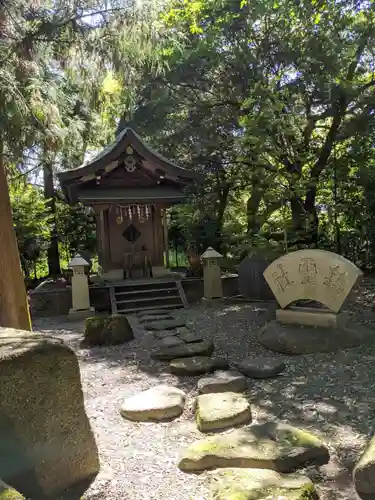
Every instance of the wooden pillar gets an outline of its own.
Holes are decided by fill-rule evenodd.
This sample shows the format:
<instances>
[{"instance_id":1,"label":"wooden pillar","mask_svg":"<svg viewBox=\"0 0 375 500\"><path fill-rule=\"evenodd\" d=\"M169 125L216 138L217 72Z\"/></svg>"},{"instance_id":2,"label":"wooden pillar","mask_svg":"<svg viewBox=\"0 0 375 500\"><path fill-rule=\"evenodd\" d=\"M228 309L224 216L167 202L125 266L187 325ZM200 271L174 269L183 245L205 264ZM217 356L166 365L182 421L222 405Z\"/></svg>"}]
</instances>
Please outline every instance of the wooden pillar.
<instances>
[{"instance_id":1,"label":"wooden pillar","mask_svg":"<svg viewBox=\"0 0 375 500\"><path fill-rule=\"evenodd\" d=\"M0 326L13 328L31 331L31 323L24 280L21 268L18 247L14 229L9 195L3 159L2 143L0 143Z\"/></svg>"},{"instance_id":2,"label":"wooden pillar","mask_svg":"<svg viewBox=\"0 0 375 500\"><path fill-rule=\"evenodd\" d=\"M167 212L165 208L162 211L162 217L164 236L164 244L165 258L166 268L170 268L169 255L169 244L168 233L167 216Z\"/></svg>"},{"instance_id":3,"label":"wooden pillar","mask_svg":"<svg viewBox=\"0 0 375 500\"><path fill-rule=\"evenodd\" d=\"M101 208L99 214L99 233L100 247L101 261L101 265L102 273L107 271L107 267L108 263L107 259L106 236L105 213L104 209Z\"/></svg>"}]
</instances>

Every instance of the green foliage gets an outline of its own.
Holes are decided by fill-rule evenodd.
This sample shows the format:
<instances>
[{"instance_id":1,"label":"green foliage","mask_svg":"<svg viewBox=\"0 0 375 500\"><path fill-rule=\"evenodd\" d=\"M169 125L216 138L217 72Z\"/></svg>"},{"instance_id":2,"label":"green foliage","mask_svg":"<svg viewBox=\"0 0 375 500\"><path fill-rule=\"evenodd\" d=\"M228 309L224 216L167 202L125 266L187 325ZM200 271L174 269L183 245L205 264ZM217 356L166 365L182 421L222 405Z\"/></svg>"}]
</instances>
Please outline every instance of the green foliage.
<instances>
[{"instance_id":1,"label":"green foliage","mask_svg":"<svg viewBox=\"0 0 375 500\"><path fill-rule=\"evenodd\" d=\"M177 252L193 251L201 253L210 245L237 262L245 255L261 253L271 258L283 251L312 246L334 250L371 269L375 262L375 188L373 149L375 126L374 67L375 17L372 3L351 1L299 2L292 0L261 0L256 2L224 0L182 0L137 2L89 0L76 4L62 0L52 3L15 0L0 12L2 36L0 56L0 128L7 170L13 179L20 171L28 182L39 184L39 168L51 173L49 185L44 177L47 206L40 207L41 193L35 188L11 198L24 270L30 274L30 266L41 263L54 240L66 262L77 250L94 254L93 219L84 207L68 208L52 178L56 171L81 165L88 153L93 153L112 140L120 117L119 128L129 123L157 149L182 166L200 172L204 181L187 192L187 205L172 209L168 239ZM39 199L30 210L27 200L36 189ZM22 189L11 181L11 191ZM41 214L33 220L28 214L32 212Z\"/></svg>"},{"instance_id":2,"label":"green foliage","mask_svg":"<svg viewBox=\"0 0 375 500\"><path fill-rule=\"evenodd\" d=\"M37 264L45 257L45 250L49 235L49 222L46 213L45 201L42 194L39 189L22 182L18 184L14 183L10 185L10 196L13 214L13 220L18 243L22 267L26 276L29 277L32 269L36 275Z\"/></svg>"}]
</instances>

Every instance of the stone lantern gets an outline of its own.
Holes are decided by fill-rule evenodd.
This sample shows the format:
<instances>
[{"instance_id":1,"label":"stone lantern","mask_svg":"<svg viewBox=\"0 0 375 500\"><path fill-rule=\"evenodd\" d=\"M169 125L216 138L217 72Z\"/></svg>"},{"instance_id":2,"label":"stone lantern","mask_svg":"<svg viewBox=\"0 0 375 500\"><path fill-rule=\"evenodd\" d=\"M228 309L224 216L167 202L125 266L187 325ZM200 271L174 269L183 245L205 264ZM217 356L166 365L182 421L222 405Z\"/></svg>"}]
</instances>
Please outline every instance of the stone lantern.
<instances>
[{"instance_id":1,"label":"stone lantern","mask_svg":"<svg viewBox=\"0 0 375 500\"><path fill-rule=\"evenodd\" d=\"M221 273L220 267L218 262L223 256L211 247L208 247L201 257L203 261L204 292L204 297L208 299L222 298L223 296Z\"/></svg>"},{"instance_id":2,"label":"stone lantern","mask_svg":"<svg viewBox=\"0 0 375 500\"><path fill-rule=\"evenodd\" d=\"M69 263L68 266L73 270L72 281L72 308L69 312L70 319L74 320L83 319L94 315L95 311L93 307L90 307L88 279L86 275L85 270L89 264L86 260L81 257L78 253Z\"/></svg>"}]
</instances>

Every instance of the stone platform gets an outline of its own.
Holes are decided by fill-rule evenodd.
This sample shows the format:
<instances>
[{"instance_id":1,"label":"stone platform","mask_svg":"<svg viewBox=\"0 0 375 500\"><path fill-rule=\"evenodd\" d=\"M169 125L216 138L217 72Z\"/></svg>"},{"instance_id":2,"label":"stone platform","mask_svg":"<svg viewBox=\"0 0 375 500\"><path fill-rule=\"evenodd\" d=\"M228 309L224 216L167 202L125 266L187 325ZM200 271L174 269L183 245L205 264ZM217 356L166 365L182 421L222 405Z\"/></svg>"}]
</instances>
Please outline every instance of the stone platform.
<instances>
[{"instance_id":1,"label":"stone platform","mask_svg":"<svg viewBox=\"0 0 375 500\"><path fill-rule=\"evenodd\" d=\"M310 326L281 324L275 320L264 325L258 334L259 342L265 347L273 351L285 354L308 354L322 352L333 352L348 348L371 343L375 341L375 335L374 331L364 326L351 323L349 320L346 325L333 328L321 326L316 327Z\"/></svg>"},{"instance_id":2,"label":"stone platform","mask_svg":"<svg viewBox=\"0 0 375 500\"><path fill-rule=\"evenodd\" d=\"M314 327L319 327L334 328L345 327L348 322L349 318L346 313L341 313L337 314L325 308L299 307L292 307L285 309L278 309L276 312L276 320L280 323L290 325L298 325Z\"/></svg>"}]
</instances>

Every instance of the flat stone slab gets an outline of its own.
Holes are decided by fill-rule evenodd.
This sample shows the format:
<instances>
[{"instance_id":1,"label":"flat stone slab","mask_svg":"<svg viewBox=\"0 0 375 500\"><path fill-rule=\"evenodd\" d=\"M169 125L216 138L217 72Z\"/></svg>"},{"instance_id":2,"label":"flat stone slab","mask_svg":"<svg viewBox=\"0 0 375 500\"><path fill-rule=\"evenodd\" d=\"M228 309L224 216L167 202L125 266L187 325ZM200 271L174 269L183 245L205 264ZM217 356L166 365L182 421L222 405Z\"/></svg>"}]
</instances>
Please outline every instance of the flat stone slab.
<instances>
[{"instance_id":1,"label":"flat stone slab","mask_svg":"<svg viewBox=\"0 0 375 500\"><path fill-rule=\"evenodd\" d=\"M199 380L197 385L199 393L204 394L211 393L234 392L239 392L237 393L245 392L247 388L247 382L245 376L238 372L234 371L222 371L220 370L215 372L212 376L203 378Z\"/></svg>"},{"instance_id":2,"label":"flat stone slab","mask_svg":"<svg viewBox=\"0 0 375 500\"><path fill-rule=\"evenodd\" d=\"M200 342L204 340L203 338L197 335L193 332L189 332L187 333L178 333L179 338L183 340L186 343L193 343Z\"/></svg>"},{"instance_id":3,"label":"flat stone slab","mask_svg":"<svg viewBox=\"0 0 375 500\"><path fill-rule=\"evenodd\" d=\"M224 369L228 367L228 362L223 358L213 358L206 356L195 356L195 357L176 359L172 360L170 364L170 372L176 375L180 375L193 376L199 375L211 372L217 369Z\"/></svg>"},{"instance_id":4,"label":"flat stone slab","mask_svg":"<svg viewBox=\"0 0 375 500\"><path fill-rule=\"evenodd\" d=\"M273 358L269 358L261 357L257 358L253 357L248 357L241 361L238 366L238 370L243 374L250 378L261 379L275 377L280 373L285 370L286 366L284 362Z\"/></svg>"},{"instance_id":5,"label":"flat stone slab","mask_svg":"<svg viewBox=\"0 0 375 500\"><path fill-rule=\"evenodd\" d=\"M165 361L171 361L175 359L188 357L201 356L209 356L213 353L214 349L213 341L206 340L198 343L186 344L180 345L180 346L160 348L152 353L150 354L153 359Z\"/></svg>"},{"instance_id":6,"label":"flat stone slab","mask_svg":"<svg viewBox=\"0 0 375 500\"><path fill-rule=\"evenodd\" d=\"M226 392L224 393L214 393L199 395L197 399L196 410L196 421L198 429L202 432L221 431L236 426L249 424L251 421L251 413L250 404L247 398L241 394L232 392Z\"/></svg>"},{"instance_id":7,"label":"flat stone slab","mask_svg":"<svg viewBox=\"0 0 375 500\"><path fill-rule=\"evenodd\" d=\"M191 329L186 326L184 326L177 329L177 334L179 335L190 334L192 333Z\"/></svg>"},{"instance_id":8,"label":"flat stone slab","mask_svg":"<svg viewBox=\"0 0 375 500\"><path fill-rule=\"evenodd\" d=\"M265 347L273 351L288 354L308 354L320 352L333 352L365 344L371 344L375 342L375 337L372 330L361 325L358 325L348 322L347 326L338 328L322 328L292 325L285 325L272 321L264 326L260 331L259 336L259 342Z\"/></svg>"},{"instance_id":9,"label":"flat stone slab","mask_svg":"<svg viewBox=\"0 0 375 500\"><path fill-rule=\"evenodd\" d=\"M142 323L148 323L152 322L157 321L173 320L175 318L169 314L164 314L162 315L147 315L143 316L138 320Z\"/></svg>"},{"instance_id":10,"label":"flat stone slab","mask_svg":"<svg viewBox=\"0 0 375 500\"><path fill-rule=\"evenodd\" d=\"M166 421L171 420L181 415L184 409L186 396L184 392L176 387L164 385L159 385L126 399L121 407L120 412L123 417L129 420L142 422L153 421Z\"/></svg>"},{"instance_id":11,"label":"flat stone slab","mask_svg":"<svg viewBox=\"0 0 375 500\"><path fill-rule=\"evenodd\" d=\"M177 328L185 325L185 320L177 319L173 319L169 320L157 321L151 322L146 324L145 327L146 330L154 330L158 331L163 330L169 330Z\"/></svg>"},{"instance_id":12,"label":"flat stone slab","mask_svg":"<svg viewBox=\"0 0 375 500\"><path fill-rule=\"evenodd\" d=\"M169 330L162 331L164 330L160 331L156 331L154 334L155 338L158 339L162 339L166 337L175 336L178 334L175 331Z\"/></svg>"},{"instance_id":13,"label":"flat stone slab","mask_svg":"<svg viewBox=\"0 0 375 500\"><path fill-rule=\"evenodd\" d=\"M178 467L183 471L188 472L210 470L217 468L233 467L271 469L280 472L291 472L308 464L321 465L328 463L330 457L328 449L319 439L309 432L281 423L268 422L263 424L255 424L241 429L237 429L230 433L214 435L198 441L189 446L183 454Z\"/></svg>"},{"instance_id":14,"label":"flat stone slab","mask_svg":"<svg viewBox=\"0 0 375 500\"><path fill-rule=\"evenodd\" d=\"M280 474L272 470L258 469L224 468L209 473L208 478L210 485L210 491L214 500L226 500L230 499L247 500L314 500L318 499L314 485L308 477L295 474Z\"/></svg>"},{"instance_id":15,"label":"flat stone slab","mask_svg":"<svg viewBox=\"0 0 375 500\"><path fill-rule=\"evenodd\" d=\"M160 317L161 316L168 314L170 314L167 310L163 309L150 309L150 310L139 312L137 314L138 317L141 318L145 316L149 316L152 315Z\"/></svg>"},{"instance_id":16,"label":"flat stone slab","mask_svg":"<svg viewBox=\"0 0 375 500\"><path fill-rule=\"evenodd\" d=\"M184 341L180 339L176 336L167 336L159 340L159 344L164 347L172 347L182 345L184 344Z\"/></svg>"}]
</instances>

